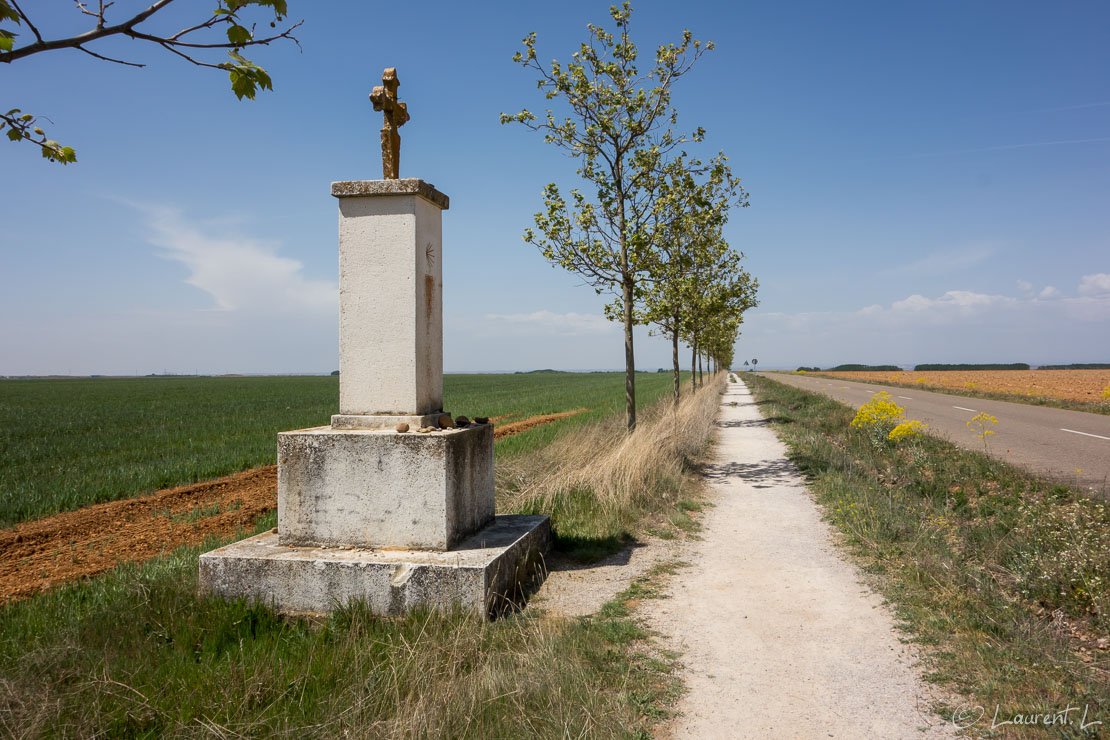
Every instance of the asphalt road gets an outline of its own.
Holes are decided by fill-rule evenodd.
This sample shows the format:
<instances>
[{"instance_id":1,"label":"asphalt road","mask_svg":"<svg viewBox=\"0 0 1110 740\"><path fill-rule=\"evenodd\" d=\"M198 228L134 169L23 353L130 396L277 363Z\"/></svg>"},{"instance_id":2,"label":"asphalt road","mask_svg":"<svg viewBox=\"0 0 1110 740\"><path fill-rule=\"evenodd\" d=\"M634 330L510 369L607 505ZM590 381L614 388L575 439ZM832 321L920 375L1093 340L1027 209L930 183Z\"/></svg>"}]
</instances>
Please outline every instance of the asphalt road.
<instances>
[{"instance_id":1,"label":"asphalt road","mask_svg":"<svg viewBox=\"0 0 1110 740\"><path fill-rule=\"evenodd\" d=\"M905 409L905 418L921 420L930 426L930 433L947 438L960 447L981 451L984 446L976 433L967 427L967 422L978 413L985 412L997 418L997 423L989 426L996 433L988 438L989 454L1043 476L1064 481L1106 495L1110 489L1110 416L1009 402L965 397L901 387L779 373L763 373L763 377L811 391L817 391L857 409L876 393L885 390Z\"/></svg>"}]
</instances>

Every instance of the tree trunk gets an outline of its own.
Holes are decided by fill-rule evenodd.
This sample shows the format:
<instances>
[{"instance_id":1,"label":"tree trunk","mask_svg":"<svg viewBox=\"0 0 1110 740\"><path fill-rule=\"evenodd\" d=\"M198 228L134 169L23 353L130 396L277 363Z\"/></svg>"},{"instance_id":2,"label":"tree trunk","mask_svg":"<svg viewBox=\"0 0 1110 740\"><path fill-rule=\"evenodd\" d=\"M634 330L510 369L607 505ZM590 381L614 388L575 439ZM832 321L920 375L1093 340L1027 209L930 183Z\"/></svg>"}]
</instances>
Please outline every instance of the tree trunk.
<instances>
[{"instance_id":1,"label":"tree trunk","mask_svg":"<svg viewBox=\"0 0 1110 740\"><path fill-rule=\"evenodd\" d=\"M624 317L626 378L626 403L627 429L630 434L636 429L635 367L633 336L633 284L631 278L625 277L622 288L622 296Z\"/></svg>"},{"instance_id":2,"label":"tree trunk","mask_svg":"<svg viewBox=\"0 0 1110 740\"><path fill-rule=\"evenodd\" d=\"M677 407L680 399L680 371L679 354L678 323L676 318L675 327L672 333L672 351L673 373L673 396L674 406Z\"/></svg>"},{"instance_id":3,"label":"tree trunk","mask_svg":"<svg viewBox=\"0 0 1110 740\"><path fill-rule=\"evenodd\" d=\"M697 345L696 334L691 344L691 374L692 388L697 388L696 360L697 352Z\"/></svg>"},{"instance_id":4,"label":"tree trunk","mask_svg":"<svg viewBox=\"0 0 1110 740\"><path fill-rule=\"evenodd\" d=\"M698 365L699 381L699 385L704 385L704 372L702 355L700 352L698 355Z\"/></svg>"}]
</instances>

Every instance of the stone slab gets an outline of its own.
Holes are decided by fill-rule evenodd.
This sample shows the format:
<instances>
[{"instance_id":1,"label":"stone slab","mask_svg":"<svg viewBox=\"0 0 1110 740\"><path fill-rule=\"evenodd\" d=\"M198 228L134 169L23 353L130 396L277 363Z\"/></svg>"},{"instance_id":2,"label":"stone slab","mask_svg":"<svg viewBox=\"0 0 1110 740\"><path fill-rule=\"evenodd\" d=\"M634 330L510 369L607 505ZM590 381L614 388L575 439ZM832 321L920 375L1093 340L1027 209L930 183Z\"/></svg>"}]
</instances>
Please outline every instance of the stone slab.
<instances>
[{"instance_id":1,"label":"stone slab","mask_svg":"<svg viewBox=\"0 0 1110 740\"><path fill-rule=\"evenodd\" d=\"M546 516L510 515L498 517L448 552L410 550L305 548L282 545L272 531L200 555L199 592L230 598L245 598L286 613L325 613L355 601L364 601L375 614L399 615L420 607L446 610L457 607L492 616L520 602L521 594L544 576L543 556L551 544L550 520Z\"/></svg>"},{"instance_id":2,"label":"stone slab","mask_svg":"<svg viewBox=\"0 0 1110 740\"><path fill-rule=\"evenodd\" d=\"M335 429L365 429L394 430L399 423L407 423L412 430L424 427L433 426L438 426L438 419L445 412L441 411L422 415L359 415L339 414L331 416L331 427Z\"/></svg>"},{"instance_id":3,"label":"stone slab","mask_svg":"<svg viewBox=\"0 0 1110 740\"><path fill-rule=\"evenodd\" d=\"M493 428L489 423L427 433L399 433L393 430L339 429L324 427L279 433L278 438L278 530L283 545L384 547L446 550L490 521L495 514Z\"/></svg>"},{"instance_id":4,"label":"stone slab","mask_svg":"<svg viewBox=\"0 0 1110 740\"><path fill-rule=\"evenodd\" d=\"M443 210L449 210L449 198L432 185L418 178L407 178L403 179L344 181L339 181L331 183L331 193L334 197L341 198L367 196L378 196L416 194L428 200Z\"/></svg>"},{"instance_id":5,"label":"stone slab","mask_svg":"<svg viewBox=\"0 0 1110 740\"><path fill-rule=\"evenodd\" d=\"M340 415L425 415L443 409L442 376L442 208L415 191L409 192L352 194L339 200L339 265ZM383 181L387 183L405 183L410 181Z\"/></svg>"}]
</instances>

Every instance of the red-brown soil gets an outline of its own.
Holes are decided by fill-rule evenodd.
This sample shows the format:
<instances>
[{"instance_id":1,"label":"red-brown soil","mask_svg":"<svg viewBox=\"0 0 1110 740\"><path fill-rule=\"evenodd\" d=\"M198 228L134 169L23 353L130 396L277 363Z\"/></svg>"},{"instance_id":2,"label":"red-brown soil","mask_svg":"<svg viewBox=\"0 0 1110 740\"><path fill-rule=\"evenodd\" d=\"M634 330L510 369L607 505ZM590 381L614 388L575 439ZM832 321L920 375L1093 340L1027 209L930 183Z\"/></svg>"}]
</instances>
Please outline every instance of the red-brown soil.
<instances>
[{"instance_id":1,"label":"red-brown soil","mask_svg":"<svg viewBox=\"0 0 1110 740\"><path fill-rule=\"evenodd\" d=\"M495 440L510 436L575 415L588 411L584 408L575 410L531 417L518 421L495 427Z\"/></svg>"},{"instance_id":2,"label":"red-brown soil","mask_svg":"<svg viewBox=\"0 0 1110 740\"><path fill-rule=\"evenodd\" d=\"M144 497L105 503L28 522L0 531L0 603L39 592L59 583L98 574L121 563L147 560L182 545L202 543L209 536L226 536L241 528L251 528L260 516L276 508L276 466L267 466L202 483L163 490Z\"/></svg>"},{"instance_id":3,"label":"red-brown soil","mask_svg":"<svg viewBox=\"0 0 1110 740\"><path fill-rule=\"evenodd\" d=\"M23 598L68 581L91 577L125 562L142 562L183 545L197 545L212 536L226 537L241 529L250 531L261 516L277 508L276 466L267 466L205 482L162 490L142 497L100 504L24 523L10 529L0 530L0 604ZM502 439L588 410L586 409L536 416L496 427L495 438Z\"/></svg>"},{"instance_id":4,"label":"red-brown soil","mask_svg":"<svg viewBox=\"0 0 1110 740\"><path fill-rule=\"evenodd\" d=\"M929 388L972 390L1028 397L1040 397L1092 403L1107 402L1100 394L1110 387L1110 370L990 370L986 371L971 371L829 372L820 374L851 379L867 380Z\"/></svg>"}]
</instances>

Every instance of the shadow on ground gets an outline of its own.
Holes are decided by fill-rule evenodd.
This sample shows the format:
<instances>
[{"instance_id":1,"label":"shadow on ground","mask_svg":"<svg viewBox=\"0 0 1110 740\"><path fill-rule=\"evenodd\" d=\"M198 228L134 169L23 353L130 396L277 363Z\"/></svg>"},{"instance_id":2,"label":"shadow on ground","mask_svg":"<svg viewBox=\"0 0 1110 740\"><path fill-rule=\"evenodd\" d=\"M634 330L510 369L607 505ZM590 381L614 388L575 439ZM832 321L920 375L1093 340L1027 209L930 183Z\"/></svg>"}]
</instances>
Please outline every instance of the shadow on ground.
<instances>
[{"instance_id":1,"label":"shadow on ground","mask_svg":"<svg viewBox=\"0 0 1110 740\"><path fill-rule=\"evenodd\" d=\"M720 481L734 478L744 480L755 488L766 488L793 483L797 480L798 471L793 463L785 459L759 461L754 463L744 463L731 461L718 464L705 466L702 471L709 481Z\"/></svg>"},{"instance_id":2,"label":"shadow on ground","mask_svg":"<svg viewBox=\"0 0 1110 740\"><path fill-rule=\"evenodd\" d=\"M620 565L627 565L631 559L633 551L645 545L637 540L619 540L620 544L615 547L610 543L606 543L608 551L601 557L588 560L578 557L582 551L581 544L566 550L558 540L546 559L548 572L583 570L600 567ZM604 538L608 540L615 540L618 538ZM584 538L567 538L577 540Z\"/></svg>"},{"instance_id":3,"label":"shadow on ground","mask_svg":"<svg viewBox=\"0 0 1110 740\"><path fill-rule=\"evenodd\" d=\"M794 422L789 417L774 417L746 420L717 421L716 426L723 429L734 428L760 428L765 427L771 424L786 424Z\"/></svg>"},{"instance_id":4,"label":"shadow on ground","mask_svg":"<svg viewBox=\"0 0 1110 740\"><path fill-rule=\"evenodd\" d=\"M627 564L632 548L642 546L632 536L627 533L602 537L574 536L566 536L555 532L551 556L580 568L604 565Z\"/></svg>"}]
</instances>

